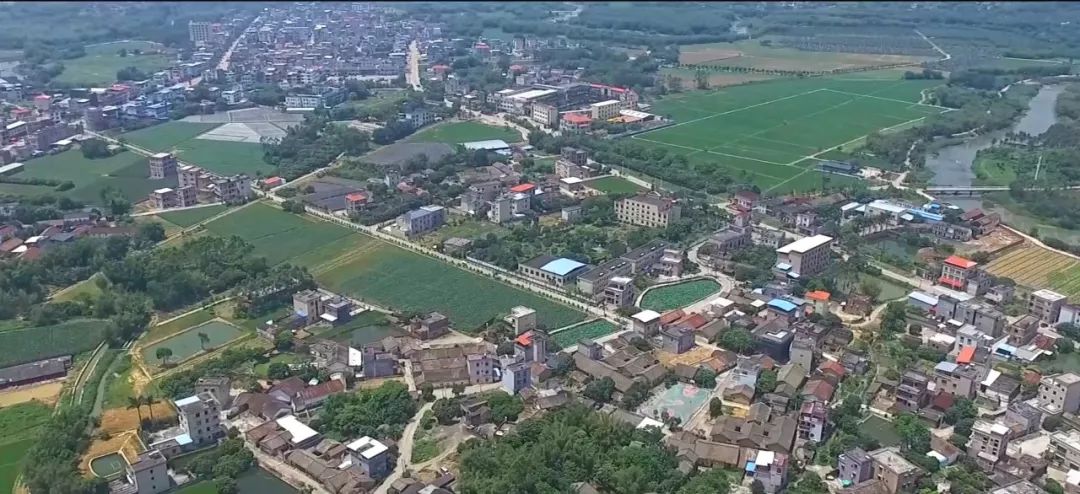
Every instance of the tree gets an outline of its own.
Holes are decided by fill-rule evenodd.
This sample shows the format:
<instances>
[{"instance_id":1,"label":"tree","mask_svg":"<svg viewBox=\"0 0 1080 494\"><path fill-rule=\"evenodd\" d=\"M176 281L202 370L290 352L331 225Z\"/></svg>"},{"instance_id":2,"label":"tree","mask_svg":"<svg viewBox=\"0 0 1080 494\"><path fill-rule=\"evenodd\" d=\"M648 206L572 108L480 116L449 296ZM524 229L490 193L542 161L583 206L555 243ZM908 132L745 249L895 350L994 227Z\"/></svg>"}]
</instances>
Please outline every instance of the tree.
<instances>
[{"instance_id":1,"label":"tree","mask_svg":"<svg viewBox=\"0 0 1080 494\"><path fill-rule=\"evenodd\" d=\"M237 494L238 490L236 482L233 478L221 477L213 480L215 490L219 494Z\"/></svg>"},{"instance_id":2,"label":"tree","mask_svg":"<svg viewBox=\"0 0 1080 494\"><path fill-rule=\"evenodd\" d=\"M432 406L432 412L440 424L445 425L453 424L463 413L460 405L456 399L437 399Z\"/></svg>"},{"instance_id":3,"label":"tree","mask_svg":"<svg viewBox=\"0 0 1080 494\"><path fill-rule=\"evenodd\" d=\"M716 372L710 368L704 367L700 367L695 374L694 379L695 384L702 388L711 389L716 387Z\"/></svg>"},{"instance_id":4,"label":"tree","mask_svg":"<svg viewBox=\"0 0 1080 494\"><path fill-rule=\"evenodd\" d=\"M753 337L749 331L743 328L732 328L720 335L717 342L720 346L729 350L739 353L746 353L754 348L754 341Z\"/></svg>"},{"instance_id":5,"label":"tree","mask_svg":"<svg viewBox=\"0 0 1080 494\"><path fill-rule=\"evenodd\" d=\"M420 388L422 399L427 402L431 402L435 399L434 390L434 386L430 383L424 383Z\"/></svg>"},{"instance_id":6,"label":"tree","mask_svg":"<svg viewBox=\"0 0 1080 494\"><path fill-rule=\"evenodd\" d=\"M267 378L278 380L290 377L291 371L288 365L282 362L274 362L269 364L267 371Z\"/></svg>"},{"instance_id":7,"label":"tree","mask_svg":"<svg viewBox=\"0 0 1080 494\"><path fill-rule=\"evenodd\" d=\"M1060 483L1053 479L1047 478L1045 483L1044 488L1049 494L1064 494L1064 489Z\"/></svg>"},{"instance_id":8,"label":"tree","mask_svg":"<svg viewBox=\"0 0 1080 494\"><path fill-rule=\"evenodd\" d=\"M274 340L276 349L283 352L291 350L294 346L294 337L291 331L286 330L282 330L275 335Z\"/></svg>"},{"instance_id":9,"label":"tree","mask_svg":"<svg viewBox=\"0 0 1080 494\"><path fill-rule=\"evenodd\" d=\"M1062 354L1066 354L1071 353L1075 350L1075 342L1070 338L1066 336L1061 337L1055 345L1057 350Z\"/></svg>"},{"instance_id":10,"label":"tree","mask_svg":"<svg viewBox=\"0 0 1080 494\"><path fill-rule=\"evenodd\" d=\"M154 394L150 393L142 396L139 399L141 400L142 404L148 407L151 422L155 421L154 420L153 411L153 405L154 405L160 402Z\"/></svg>"},{"instance_id":11,"label":"tree","mask_svg":"<svg viewBox=\"0 0 1080 494\"><path fill-rule=\"evenodd\" d=\"M717 397L710 398L709 407L709 412L710 418L715 418L723 415L723 404L721 399Z\"/></svg>"},{"instance_id":12,"label":"tree","mask_svg":"<svg viewBox=\"0 0 1080 494\"><path fill-rule=\"evenodd\" d=\"M758 393L770 393L776 390L777 382L777 372L771 369L761 370L756 383L756 389Z\"/></svg>"},{"instance_id":13,"label":"tree","mask_svg":"<svg viewBox=\"0 0 1080 494\"><path fill-rule=\"evenodd\" d=\"M906 302L890 302L887 306L884 312L880 326L882 331L886 335L890 335L902 332L907 324Z\"/></svg>"},{"instance_id":14,"label":"tree","mask_svg":"<svg viewBox=\"0 0 1080 494\"><path fill-rule=\"evenodd\" d=\"M173 352L170 348L166 347L161 347L156 350L155 354L156 358L162 362L162 365L165 365L168 359L173 356Z\"/></svg>"},{"instance_id":15,"label":"tree","mask_svg":"<svg viewBox=\"0 0 1080 494\"><path fill-rule=\"evenodd\" d=\"M80 144L80 149L84 157L88 159L94 159L105 158L111 156L111 153L108 148L108 144L105 140L98 138L92 138L84 141Z\"/></svg>"},{"instance_id":16,"label":"tree","mask_svg":"<svg viewBox=\"0 0 1080 494\"><path fill-rule=\"evenodd\" d=\"M921 420L912 414L902 413L894 422L896 428L902 440L902 444L906 450L910 451L918 455L924 455L930 448L930 432L926 424Z\"/></svg>"},{"instance_id":17,"label":"tree","mask_svg":"<svg viewBox=\"0 0 1080 494\"><path fill-rule=\"evenodd\" d=\"M866 278L860 282L859 287L860 292L874 300L877 300L878 296L881 294L882 290L881 286L877 282L870 278Z\"/></svg>"},{"instance_id":18,"label":"tree","mask_svg":"<svg viewBox=\"0 0 1080 494\"><path fill-rule=\"evenodd\" d=\"M462 383L457 383L452 385L451 390L455 396L459 396L465 392L466 385Z\"/></svg>"},{"instance_id":19,"label":"tree","mask_svg":"<svg viewBox=\"0 0 1080 494\"><path fill-rule=\"evenodd\" d=\"M203 351L206 351L206 346L210 341L209 335L204 332L198 332L197 335L200 342L200 346Z\"/></svg>"},{"instance_id":20,"label":"tree","mask_svg":"<svg viewBox=\"0 0 1080 494\"><path fill-rule=\"evenodd\" d=\"M720 469L714 469L707 472L699 473L693 477L677 491L677 494L725 494L730 492L732 483L727 471Z\"/></svg>"},{"instance_id":21,"label":"tree","mask_svg":"<svg viewBox=\"0 0 1080 494\"><path fill-rule=\"evenodd\" d=\"M615 383L611 378L606 376L600 379L595 379L587 384L583 392L584 396L597 402L606 403L610 401L615 389Z\"/></svg>"},{"instance_id":22,"label":"tree","mask_svg":"<svg viewBox=\"0 0 1080 494\"><path fill-rule=\"evenodd\" d=\"M501 424L507 421L515 421L524 409L522 401L518 396L508 394L501 392L495 392L488 395L488 404L491 410L492 421L497 424Z\"/></svg>"},{"instance_id":23,"label":"tree","mask_svg":"<svg viewBox=\"0 0 1080 494\"><path fill-rule=\"evenodd\" d=\"M127 399L127 403L126 409L136 409L140 424L142 423L141 410L142 404L143 406L142 400L138 397L133 397L129 396Z\"/></svg>"},{"instance_id":24,"label":"tree","mask_svg":"<svg viewBox=\"0 0 1080 494\"><path fill-rule=\"evenodd\" d=\"M1054 415L1049 415L1043 420L1042 427L1045 430L1051 432L1057 431L1063 423L1062 417Z\"/></svg>"},{"instance_id":25,"label":"tree","mask_svg":"<svg viewBox=\"0 0 1080 494\"><path fill-rule=\"evenodd\" d=\"M751 494L764 494L765 492L764 484L758 479L755 479L751 485Z\"/></svg>"}]
</instances>

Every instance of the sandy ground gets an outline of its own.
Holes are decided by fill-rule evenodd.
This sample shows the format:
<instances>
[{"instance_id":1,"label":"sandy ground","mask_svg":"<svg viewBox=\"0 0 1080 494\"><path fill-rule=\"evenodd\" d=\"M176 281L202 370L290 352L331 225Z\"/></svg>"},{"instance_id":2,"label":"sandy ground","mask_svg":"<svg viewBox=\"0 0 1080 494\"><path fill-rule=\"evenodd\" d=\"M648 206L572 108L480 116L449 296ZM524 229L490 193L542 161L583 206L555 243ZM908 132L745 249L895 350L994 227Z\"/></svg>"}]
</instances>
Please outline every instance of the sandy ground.
<instances>
[{"instance_id":1,"label":"sandy ground","mask_svg":"<svg viewBox=\"0 0 1080 494\"><path fill-rule=\"evenodd\" d=\"M56 403L63 386L63 380L49 382L16 388L0 392L0 408L15 405L33 400L37 400L51 406Z\"/></svg>"},{"instance_id":2,"label":"sandy ground","mask_svg":"<svg viewBox=\"0 0 1080 494\"><path fill-rule=\"evenodd\" d=\"M111 434L117 434L136 429L139 425L139 417L138 412L134 409L118 408L106 410L102 413L100 430L106 431ZM153 415L155 419L167 417L173 417L175 413L170 405L163 401L153 406ZM150 410L144 406L142 410L143 417L150 417Z\"/></svg>"},{"instance_id":3,"label":"sandy ground","mask_svg":"<svg viewBox=\"0 0 1080 494\"><path fill-rule=\"evenodd\" d=\"M713 61L723 60L740 57L744 54L738 50L718 48L705 48L691 51L685 49L680 51L679 62L686 64L692 64Z\"/></svg>"},{"instance_id":4,"label":"sandy ground","mask_svg":"<svg viewBox=\"0 0 1080 494\"><path fill-rule=\"evenodd\" d=\"M957 254L971 253L980 251L992 253L1023 241L1023 238L1015 234L1004 228L997 228L988 235L961 244L957 250Z\"/></svg>"},{"instance_id":5,"label":"sandy ground","mask_svg":"<svg viewBox=\"0 0 1080 494\"><path fill-rule=\"evenodd\" d=\"M695 346L694 348L682 354L678 354L662 351L656 351L657 358L664 367L672 368L681 363L687 365L693 366L710 358L714 348L703 346Z\"/></svg>"}]
</instances>

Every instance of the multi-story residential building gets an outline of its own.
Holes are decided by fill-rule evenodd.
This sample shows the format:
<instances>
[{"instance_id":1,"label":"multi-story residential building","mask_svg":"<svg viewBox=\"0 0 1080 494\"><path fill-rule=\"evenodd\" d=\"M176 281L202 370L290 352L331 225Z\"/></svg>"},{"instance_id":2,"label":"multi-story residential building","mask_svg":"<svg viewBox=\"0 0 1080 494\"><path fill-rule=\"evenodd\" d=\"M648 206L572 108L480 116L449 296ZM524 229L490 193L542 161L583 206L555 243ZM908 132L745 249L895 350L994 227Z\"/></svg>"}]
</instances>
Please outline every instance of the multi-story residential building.
<instances>
[{"instance_id":1,"label":"multi-story residential building","mask_svg":"<svg viewBox=\"0 0 1080 494\"><path fill-rule=\"evenodd\" d=\"M825 404L818 401L809 401L802 404L800 411L798 429L798 437L802 439L818 443L822 440L825 428L828 418L827 408Z\"/></svg>"},{"instance_id":2,"label":"multi-story residential building","mask_svg":"<svg viewBox=\"0 0 1080 494\"><path fill-rule=\"evenodd\" d=\"M322 312L322 301L323 295L315 290L305 290L293 294L293 313L303 319L306 324L312 324L318 320Z\"/></svg>"},{"instance_id":3,"label":"multi-story residential building","mask_svg":"<svg viewBox=\"0 0 1080 494\"><path fill-rule=\"evenodd\" d=\"M693 348L695 344L693 331L689 328L681 326L674 326L666 328L660 330L663 350L674 354L681 354L686 352Z\"/></svg>"},{"instance_id":4,"label":"multi-story residential building","mask_svg":"<svg viewBox=\"0 0 1080 494\"><path fill-rule=\"evenodd\" d=\"M510 314L504 319L514 330L514 335L518 335L537 329L537 314L534 309L522 306L516 306L511 309Z\"/></svg>"},{"instance_id":5,"label":"multi-story residential building","mask_svg":"<svg viewBox=\"0 0 1080 494\"><path fill-rule=\"evenodd\" d=\"M608 100L590 104L590 110L591 118L595 121L604 121L617 117L621 108L621 102L617 100Z\"/></svg>"},{"instance_id":6,"label":"multi-story residential building","mask_svg":"<svg viewBox=\"0 0 1080 494\"><path fill-rule=\"evenodd\" d=\"M973 424L970 438L967 444L967 454L973 458L982 466L988 470L992 469L1005 455L1009 441L1010 429L1005 425L991 421L979 419Z\"/></svg>"},{"instance_id":7,"label":"multi-story residential building","mask_svg":"<svg viewBox=\"0 0 1080 494\"><path fill-rule=\"evenodd\" d=\"M392 469L390 460L389 447L367 435L350 443L346 447L354 465L359 465L362 471L371 479L379 480L387 477Z\"/></svg>"},{"instance_id":8,"label":"multi-story residential building","mask_svg":"<svg viewBox=\"0 0 1080 494\"><path fill-rule=\"evenodd\" d=\"M778 362L788 362L791 343L794 338L794 331L788 328L788 325L779 319L774 319L755 328L752 333L757 344L759 350Z\"/></svg>"},{"instance_id":9,"label":"multi-story residential building","mask_svg":"<svg viewBox=\"0 0 1080 494\"><path fill-rule=\"evenodd\" d=\"M365 193L358 192L348 194L345 196L346 214L351 215L359 214L360 212L364 210L368 203L368 197Z\"/></svg>"},{"instance_id":10,"label":"multi-story residential building","mask_svg":"<svg viewBox=\"0 0 1080 494\"><path fill-rule=\"evenodd\" d=\"M1080 469L1080 432L1074 429L1070 429L1066 431L1060 431L1053 433L1050 437L1050 445L1047 451L1051 464L1056 466L1064 470L1071 470Z\"/></svg>"},{"instance_id":11,"label":"multi-story residential building","mask_svg":"<svg viewBox=\"0 0 1080 494\"><path fill-rule=\"evenodd\" d=\"M508 394L515 395L530 385L530 376L531 362L510 362L503 363L502 368L502 376L501 381L502 387Z\"/></svg>"},{"instance_id":12,"label":"multi-story residential building","mask_svg":"<svg viewBox=\"0 0 1080 494\"><path fill-rule=\"evenodd\" d=\"M796 278L813 276L827 269L830 264L832 237L822 235L816 235L811 237L806 237L788 244L776 250L777 256L776 269L790 277Z\"/></svg>"},{"instance_id":13,"label":"multi-story residential building","mask_svg":"<svg viewBox=\"0 0 1080 494\"><path fill-rule=\"evenodd\" d=\"M134 487L134 494L156 494L168 491L171 487L167 469L167 460L161 452L152 449L141 453L126 468L127 483Z\"/></svg>"},{"instance_id":14,"label":"multi-story residential building","mask_svg":"<svg viewBox=\"0 0 1080 494\"><path fill-rule=\"evenodd\" d=\"M938 281L940 283L956 290L965 291L969 278L973 276L977 276L977 263L959 256L952 255L945 259L942 265L942 271Z\"/></svg>"},{"instance_id":15,"label":"multi-story residential building","mask_svg":"<svg viewBox=\"0 0 1080 494\"><path fill-rule=\"evenodd\" d=\"M1035 337L1042 322L1040 318L1033 314L1027 314L1016 321L1006 326L1005 331L1008 337L1007 340L1010 345L1019 347L1027 344Z\"/></svg>"},{"instance_id":16,"label":"multi-story residential building","mask_svg":"<svg viewBox=\"0 0 1080 494\"><path fill-rule=\"evenodd\" d=\"M158 180L177 175L177 159L169 153L156 153L148 159L150 172L149 173L151 179Z\"/></svg>"},{"instance_id":17,"label":"multi-story residential building","mask_svg":"<svg viewBox=\"0 0 1080 494\"><path fill-rule=\"evenodd\" d=\"M893 494L913 490L923 473L920 468L903 458L897 448L883 448L868 454L874 462L874 478L881 481L887 492Z\"/></svg>"},{"instance_id":18,"label":"multi-story residential building","mask_svg":"<svg viewBox=\"0 0 1080 494\"><path fill-rule=\"evenodd\" d=\"M197 380L195 388L197 394L207 393L211 395L223 409L228 409L231 405L232 398L230 394L231 384L231 380L227 377L204 377Z\"/></svg>"},{"instance_id":19,"label":"multi-story residential building","mask_svg":"<svg viewBox=\"0 0 1080 494\"><path fill-rule=\"evenodd\" d=\"M1028 301L1028 313L1036 317L1043 322L1050 325L1056 324L1059 319L1062 307L1067 303L1067 297L1058 293L1046 289L1042 289L1032 293Z\"/></svg>"},{"instance_id":20,"label":"multi-story residential building","mask_svg":"<svg viewBox=\"0 0 1080 494\"><path fill-rule=\"evenodd\" d=\"M874 468L873 461L869 455L862 449L857 447L838 456L838 480L846 483L851 486L855 486L874 478Z\"/></svg>"},{"instance_id":21,"label":"multi-story residential building","mask_svg":"<svg viewBox=\"0 0 1080 494\"><path fill-rule=\"evenodd\" d=\"M189 165L185 165L178 168L178 188L188 187L199 188L199 182L198 178L202 170L197 167Z\"/></svg>"},{"instance_id":22,"label":"multi-story residential building","mask_svg":"<svg viewBox=\"0 0 1080 494\"><path fill-rule=\"evenodd\" d=\"M490 384L498 381L496 372L498 361L494 355L486 354L468 354L466 358L470 384Z\"/></svg>"},{"instance_id":23,"label":"multi-story residential building","mask_svg":"<svg viewBox=\"0 0 1080 494\"><path fill-rule=\"evenodd\" d=\"M1063 413L1076 413L1080 408L1080 376L1071 372L1057 375L1043 377L1040 383L1038 395L1039 408L1047 414L1056 415Z\"/></svg>"},{"instance_id":24,"label":"multi-story residential building","mask_svg":"<svg viewBox=\"0 0 1080 494\"><path fill-rule=\"evenodd\" d=\"M657 239L647 243L622 255L621 258L629 262L631 267L631 274L662 274L672 276L677 276L681 267L683 253L668 242Z\"/></svg>"},{"instance_id":25,"label":"multi-story residential building","mask_svg":"<svg viewBox=\"0 0 1080 494\"><path fill-rule=\"evenodd\" d=\"M618 276L610 279L604 291L602 300L606 304L622 308L633 306L636 294L636 289L632 278L623 276Z\"/></svg>"},{"instance_id":26,"label":"multi-story residential building","mask_svg":"<svg viewBox=\"0 0 1080 494\"><path fill-rule=\"evenodd\" d=\"M179 422L182 429L186 431L193 444L198 445L206 444L215 440L223 434L220 422L221 407L210 393L200 393L174 402L178 410Z\"/></svg>"},{"instance_id":27,"label":"multi-story residential building","mask_svg":"<svg viewBox=\"0 0 1080 494\"><path fill-rule=\"evenodd\" d=\"M953 362L944 361L937 364L934 371L934 381L937 388L958 397L973 398L978 390L980 384L985 377L987 370L982 366L966 364L961 365Z\"/></svg>"},{"instance_id":28,"label":"multi-story residential building","mask_svg":"<svg viewBox=\"0 0 1080 494\"><path fill-rule=\"evenodd\" d=\"M250 197L252 193L251 186L251 180L246 174L240 174L230 177L220 177L213 180L214 192L220 201L229 204L234 204L246 202Z\"/></svg>"},{"instance_id":29,"label":"multi-story residential building","mask_svg":"<svg viewBox=\"0 0 1080 494\"><path fill-rule=\"evenodd\" d=\"M189 39L197 46L207 44L212 37L211 22L203 22L189 21Z\"/></svg>"},{"instance_id":30,"label":"multi-story residential building","mask_svg":"<svg viewBox=\"0 0 1080 494\"><path fill-rule=\"evenodd\" d=\"M631 316L631 329L647 337L651 337L659 332L661 315L655 311L649 310L643 310ZM756 372L754 377L756 378Z\"/></svg>"},{"instance_id":31,"label":"multi-story residential building","mask_svg":"<svg viewBox=\"0 0 1080 494\"><path fill-rule=\"evenodd\" d=\"M800 334L796 334L790 346L789 362L801 365L805 369L813 369L815 355L817 351L816 346L815 339L806 335Z\"/></svg>"},{"instance_id":32,"label":"multi-story residential building","mask_svg":"<svg viewBox=\"0 0 1080 494\"><path fill-rule=\"evenodd\" d=\"M197 191L192 187L184 187L179 189L165 188L154 190L148 197L148 199L154 209L165 209L183 207L189 207L197 204Z\"/></svg>"},{"instance_id":33,"label":"multi-story residential building","mask_svg":"<svg viewBox=\"0 0 1080 494\"><path fill-rule=\"evenodd\" d=\"M550 128L554 128L558 125L559 119L559 110L555 105L539 102L534 102L532 105L531 119L536 122L542 125Z\"/></svg>"},{"instance_id":34,"label":"multi-story residential building","mask_svg":"<svg viewBox=\"0 0 1080 494\"><path fill-rule=\"evenodd\" d=\"M656 228L665 228L681 218L681 208L676 201L655 196L642 194L615 202L615 211L618 221L635 225Z\"/></svg>"},{"instance_id":35,"label":"multi-story residential building","mask_svg":"<svg viewBox=\"0 0 1080 494\"><path fill-rule=\"evenodd\" d=\"M399 230L407 237L412 238L434 230L442 226L445 222L445 208L437 205L431 205L427 206L423 206L418 209L407 212L398 218L397 223Z\"/></svg>"},{"instance_id":36,"label":"multi-story residential building","mask_svg":"<svg viewBox=\"0 0 1080 494\"><path fill-rule=\"evenodd\" d=\"M927 390L927 384L929 380L926 376L921 373L914 371L907 371L901 377L900 383L896 389L896 402L895 406L900 410L914 413L924 407L929 401L929 396Z\"/></svg>"},{"instance_id":37,"label":"multi-story residential building","mask_svg":"<svg viewBox=\"0 0 1080 494\"><path fill-rule=\"evenodd\" d=\"M600 264L594 268L578 276L576 285L578 290L587 297L593 298L597 298L603 295L606 288L611 280L616 277L622 277L632 273L632 264L623 258L616 258Z\"/></svg>"}]
</instances>

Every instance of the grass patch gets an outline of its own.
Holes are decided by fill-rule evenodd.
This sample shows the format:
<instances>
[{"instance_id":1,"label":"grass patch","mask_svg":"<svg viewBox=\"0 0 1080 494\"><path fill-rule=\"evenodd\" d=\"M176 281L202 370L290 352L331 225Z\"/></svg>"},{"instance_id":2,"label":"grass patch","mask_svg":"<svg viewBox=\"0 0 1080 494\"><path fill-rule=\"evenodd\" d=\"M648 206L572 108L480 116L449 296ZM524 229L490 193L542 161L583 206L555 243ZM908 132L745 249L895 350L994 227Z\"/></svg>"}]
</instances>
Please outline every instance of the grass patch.
<instances>
[{"instance_id":1,"label":"grass patch","mask_svg":"<svg viewBox=\"0 0 1080 494\"><path fill-rule=\"evenodd\" d=\"M266 257L271 264L279 264L301 255L310 253L319 246L323 246L354 233L348 229L300 215L291 214L264 203L256 203L205 224L205 229L219 236L236 235L253 245L255 255ZM336 256L344 252L344 250L330 253ZM346 248L346 245L334 248Z\"/></svg>"},{"instance_id":2,"label":"grass patch","mask_svg":"<svg viewBox=\"0 0 1080 494\"><path fill-rule=\"evenodd\" d=\"M887 447L899 445L902 440L894 425L891 422L876 416L871 416L859 425L859 431L864 434L872 438L877 440L882 447Z\"/></svg>"},{"instance_id":3,"label":"grass patch","mask_svg":"<svg viewBox=\"0 0 1080 494\"><path fill-rule=\"evenodd\" d=\"M522 141L522 134L511 128L499 127L471 121L464 122L450 122L433 125L409 137L407 142L439 142L453 145L468 142L487 140L505 140L508 144Z\"/></svg>"},{"instance_id":4,"label":"grass patch","mask_svg":"<svg viewBox=\"0 0 1080 494\"><path fill-rule=\"evenodd\" d=\"M580 339L595 339L615 332L618 328L608 320L599 319L592 321L572 326L555 332L551 334L556 344L561 348L563 348L577 344Z\"/></svg>"},{"instance_id":5,"label":"grass patch","mask_svg":"<svg viewBox=\"0 0 1080 494\"><path fill-rule=\"evenodd\" d=\"M597 190L605 194L635 194L644 191L644 188L624 178L615 176L606 176L585 181L582 185Z\"/></svg>"},{"instance_id":6,"label":"grass patch","mask_svg":"<svg viewBox=\"0 0 1080 494\"><path fill-rule=\"evenodd\" d=\"M126 353L118 357L117 362L112 370L115 374L105 376L108 382L103 403L103 407L107 409L128 406L127 398L136 396L131 378L132 374L132 368L130 356Z\"/></svg>"},{"instance_id":7,"label":"grass patch","mask_svg":"<svg viewBox=\"0 0 1080 494\"><path fill-rule=\"evenodd\" d=\"M900 55L885 55L838 52L816 52L778 46L763 46L760 39L726 43L715 43L680 46L680 63L740 67L750 67L763 69L797 71L823 71L861 67L872 67L900 63L916 63L929 58Z\"/></svg>"},{"instance_id":8,"label":"grass patch","mask_svg":"<svg viewBox=\"0 0 1080 494\"><path fill-rule=\"evenodd\" d=\"M195 138L221 125L214 123L202 123L178 121L172 121L123 134L124 138L133 145L155 152L170 152L175 154L178 159L188 163L194 164L220 174L227 175L246 173L254 176L257 172L271 173L276 169L263 160L263 150L260 144Z\"/></svg>"},{"instance_id":9,"label":"grass patch","mask_svg":"<svg viewBox=\"0 0 1080 494\"><path fill-rule=\"evenodd\" d=\"M447 239L456 237L460 238L473 239L482 238L490 234L502 237L510 233L509 229L489 221L481 221L473 218L461 219L456 219L452 217L451 221L455 223L446 225L426 235L420 239L420 242L429 247L433 248L440 245Z\"/></svg>"},{"instance_id":10,"label":"grass patch","mask_svg":"<svg viewBox=\"0 0 1080 494\"><path fill-rule=\"evenodd\" d=\"M213 205L209 206L164 213L158 215L161 219L175 225L186 228L192 226L219 214L223 212L227 209L227 205Z\"/></svg>"},{"instance_id":11,"label":"grass patch","mask_svg":"<svg viewBox=\"0 0 1080 494\"><path fill-rule=\"evenodd\" d=\"M147 127L123 134L122 137L135 146L158 152L169 151L179 144L192 139L221 125L216 123L204 123L177 121L171 121L164 123Z\"/></svg>"},{"instance_id":12,"label":"grass patch","mask_svg":"<svg viewBox=\"0 0 1080 494\"><path fill-rule=\"evenodd\" d=\"M156 356L156 351L161 348L169 348L174 353L169 359L169 363L179 363L191 358L203 352L210 351L236 339L243 335L243 331L229 323L215 320L191 328L167 339L146 347L142 351L143 358L147 363L161 362ZM199 336L200 332L206 334L209 340L205 345L205 350Z\"/></svg>"},{"instance_id":13,"label":"grass patch","mask_svg":"<svg viewBox=\"0 0 1080 494\"><path fill-rule=\"evenodd\" d=\"M14 486L19 473L19 464L30 448L35 444L35 440L26 440L0 445L0 492L14 492Z\"/></svg>"},{"instance_id":14,"label":"grass patch","mask_svg":"<svg viewBox=\"0 0 1080 494\"><path fill-rule=\"evenodd\" d=\"M95 273L91 277L54 294L52 298L53 302L73 301L82 298L96 299L103 291L98 282L108 284L108 280L103 273Z\"/></svg>"},{"instance_id":15,"label":"grass patch","mask_svg":"<svg viewBox=\"0 0 1080 494\"><path fill-rule=\"evenodd\" d=\"M643 296L640 304L641 308L660 312L664 312L685 307L702 300L720 290L722 285L712 279L700 279L664 286L649 289Z\"/></svg>"},{"instance_id":16,"label":"grass patch","mask_svg":"<svg viewBox=\"0 0 1080 494\"><path fill-rule=\"evenodd\" d=\"M165 69L173 65L169 57L159 53L151 53L136 55L130 52L135 49L147 52L159 50L161 45L149 42L136 41L94 46L86 49L86 55L75 59L63 60L64 70L53 81L80 86L103 86L116 82L116 75L119 70L132 66L148 74ZM127 56L122 57L117 53L122 49L128 50Z\"/></svg>"},{"instance_id":17,"label":"grass patch","mask_svg":"<svg viewBox=\"0 0 1080 494\"><path fill-rule=\"evenodd\" d=\"M257 377L264 379L268 378L268 370L271 364L278 363L283 363L287 365L296 365L305 363L311 360L298 354L286 353L284 354L275 355L265 362L254 365L253 371Z\"/></svg>"},{"instance_id":18,"label":"grass patch","mask_svg":"<svg viewBox=\"0 0 1080 494\"><path fill-rule=\"evenodd\" d=\"M423 463L436 457L440 453L439 440L432 438L426 437L416 441L413 446L412 455L411 459L412 463Z\"/></svg>"},{"instance_id":19,"label":"grass patch","mask_svg":"<svg viewBox=\"0 0 1080 494\"><path fill-rule=\"evenodd\" d=\"M0 333L0 348L7 348L0 355L0 368L43 359L66 355L73 355L94 349L104 340L108 322L103 320L79 319L50 326L34 327L4 332Z\"/></svg>"},{"instance_id":20,"label":"grass patch","mask_svg":"<svg viewBox=\"0 0 1080 494\"><path fill-rule=\"evenodd\" d=\"M12 492L18 473L19 464L26 453L35 443L34 437L39 429L48 419L52 411L49 407L37 402L28 402L0 409L0 492Z\"/></svg>"}]
</instances>

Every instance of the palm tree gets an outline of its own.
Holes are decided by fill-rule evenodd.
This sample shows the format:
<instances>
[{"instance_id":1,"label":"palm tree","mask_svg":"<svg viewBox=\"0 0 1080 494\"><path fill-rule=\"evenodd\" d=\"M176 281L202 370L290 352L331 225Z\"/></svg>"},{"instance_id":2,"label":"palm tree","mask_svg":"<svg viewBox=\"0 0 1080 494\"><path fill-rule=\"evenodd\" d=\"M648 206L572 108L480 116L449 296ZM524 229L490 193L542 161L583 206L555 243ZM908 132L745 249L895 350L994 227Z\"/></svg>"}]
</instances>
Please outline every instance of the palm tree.
<instances>
[{"instance_id":1,"label":"palm tree","mask_svg":"<svg viewBox=\"0 0 1080 494\"><path fill-rule=\"evenodd\" d=\"M171 349L167 347L161 347L156 350L155 355L161 361L163 366L168 361L166 360L174 354Z\"/></svg>"},{"instance_id":2,"label":"palm tree","mask_svg":"<svg viewBox=\"0 0 1080 494\"><path fill-rule=\"evenodd\" d=\"M197 335L199 339L202 350L205 351L206 349L206 345L209 344L210 340L208 336L205 332L199 332Z\"/></svg>"},{"instance_id":3,"label":"palm tree","mask_svg":"<svg viewBox=\"0 0 1080 494\"><path fill-rule=\"evenodd\" d=\"M140 425L142 421L141 412L142 400L136 397L128 397L127 400L128 402L127 409L136 409L139 419Z\"/></svg>"},{"instance_id":4,"label":"palm tree","mask_svg":"<svg viewBox=\"0 0 1080 494\"><path fill-rule=\"evenodd\" d=\"M152 393L141 396L140 398L141 402L149 408L150 414L150 419L152 423L154 419L152 406L160 402Z\"/></svg>"}]
</instances>

